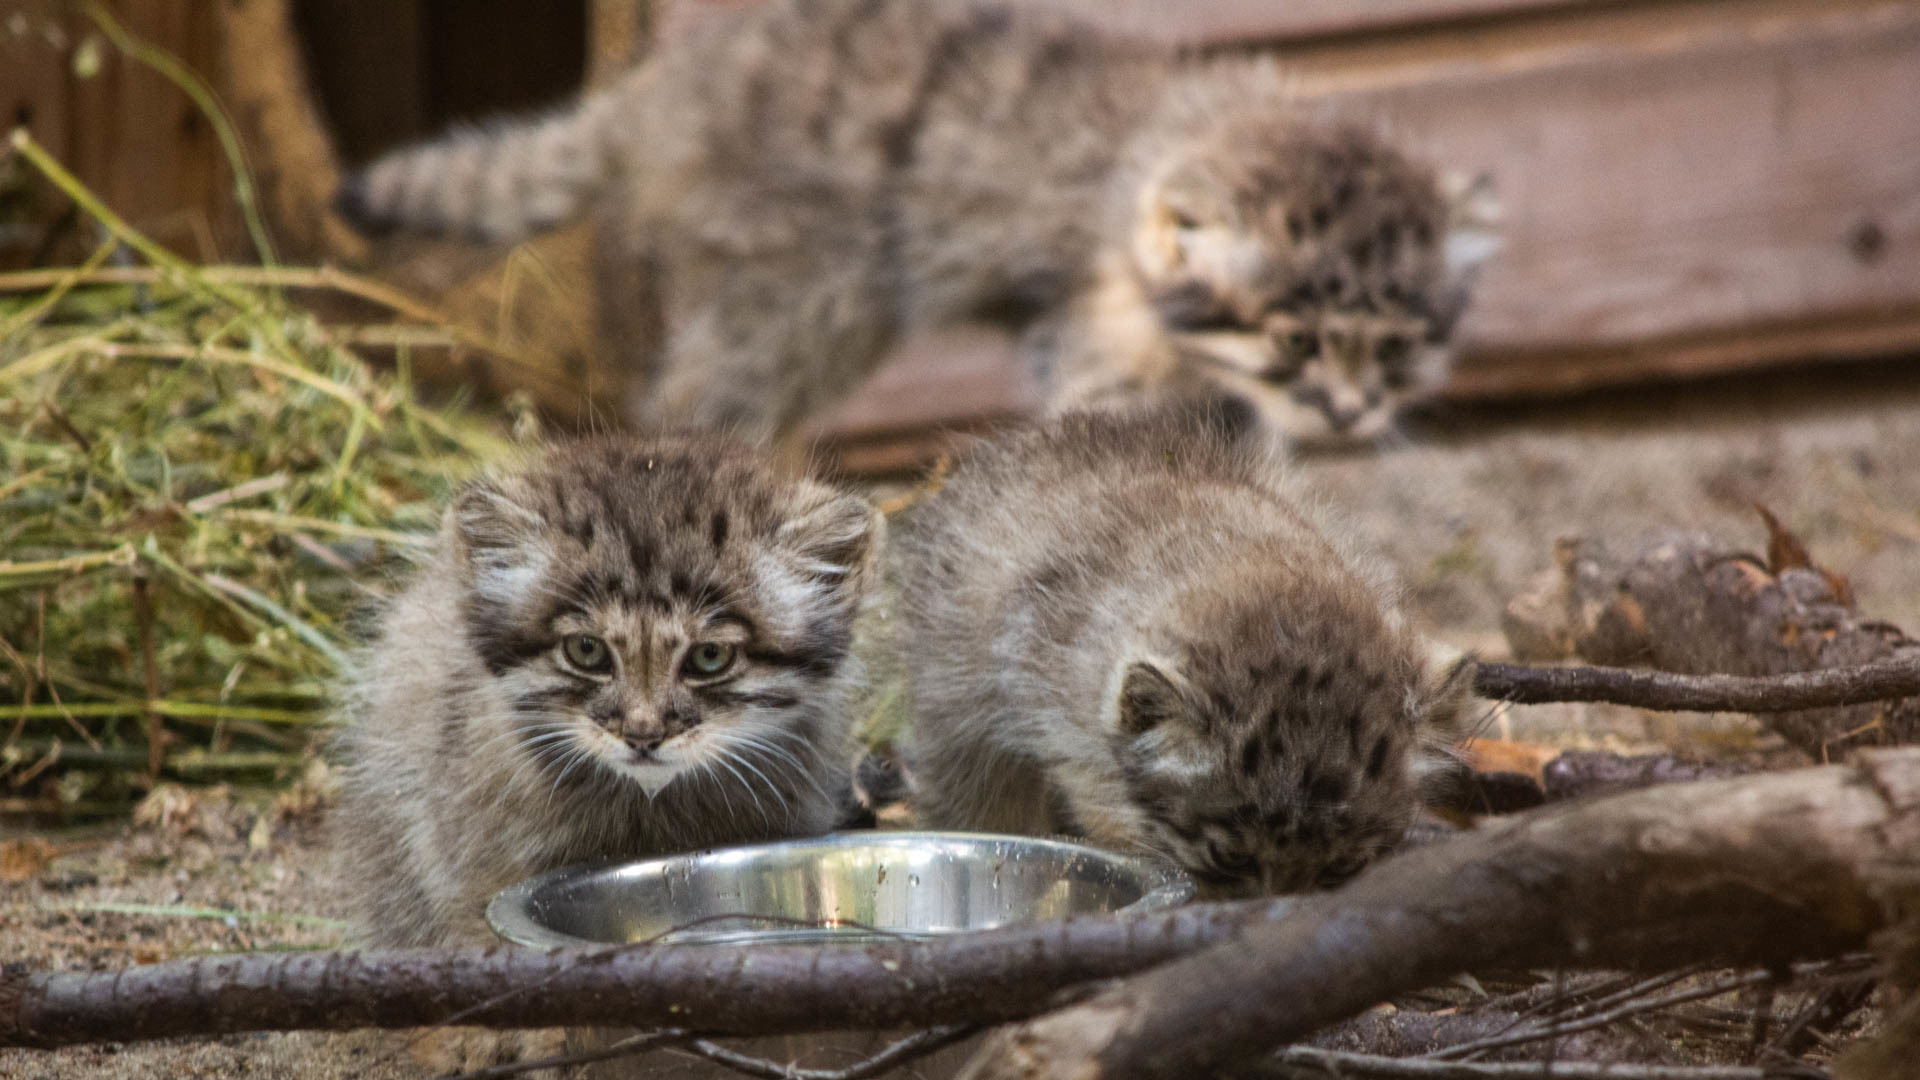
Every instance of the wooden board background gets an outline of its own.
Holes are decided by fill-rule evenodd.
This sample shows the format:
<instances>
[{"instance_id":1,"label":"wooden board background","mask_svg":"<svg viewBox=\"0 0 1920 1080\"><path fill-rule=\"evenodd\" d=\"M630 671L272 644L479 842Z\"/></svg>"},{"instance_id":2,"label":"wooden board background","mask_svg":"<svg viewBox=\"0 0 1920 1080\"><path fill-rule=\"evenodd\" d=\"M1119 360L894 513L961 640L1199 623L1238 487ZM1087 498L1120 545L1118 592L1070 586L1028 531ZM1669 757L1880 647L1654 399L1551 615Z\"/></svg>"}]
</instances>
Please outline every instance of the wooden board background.
<instances>
[{"instance_id":1,"label":"wooden board background","mask_svg":"<svg viewBox=\"0 0 1920 1080\"><path fill-rule=\"evenodd\" d=\"M1172 39L1258 41L1276 49L1299 75L1303 98L1378 120L1450 168L1492 175L1503 205L1505 246L1483 277L1461 332L1464 354L1447 394L1464 399L1554 394L1637 381L1719 373L1782 363L1920 352L1920 4L1799 0L1624 5L1516 0L1370 4L1375 24L1338 31L1329 13L1360 5L1238 3L1176 6L1128 0L1111 4L1116 22ZM876 467L915 455L915 430L955 413L1000 413L1024 407L1016 371L992 379L978 343L954 366L943 343L916 341L835 422L847 452ZM1094 0L1039 0L1087 10Z\"/></svg>"},{"instance_id":2,"label":"wooden board background","mask_svg":"<svg viewBox=\"0 0 1920 1080\"><path fill-rule=\"evenodd\" d=\"M201 260L240 256L246 248L233 205L231 180L210 125L192 102L163 76L120 55L65 3L0 1L0 126L23 126L123 216L167 245ZM222 52L217 6L176 0L114 0L108 6L131 31L166 48L194 71L216 72ZM16 196L30 205L0 233L0 268L24 266L43 251L62 261L80 258L102 238L97 232L61 218L66 204L39 187L28 186Z\"/></svg>"}]
</instances>

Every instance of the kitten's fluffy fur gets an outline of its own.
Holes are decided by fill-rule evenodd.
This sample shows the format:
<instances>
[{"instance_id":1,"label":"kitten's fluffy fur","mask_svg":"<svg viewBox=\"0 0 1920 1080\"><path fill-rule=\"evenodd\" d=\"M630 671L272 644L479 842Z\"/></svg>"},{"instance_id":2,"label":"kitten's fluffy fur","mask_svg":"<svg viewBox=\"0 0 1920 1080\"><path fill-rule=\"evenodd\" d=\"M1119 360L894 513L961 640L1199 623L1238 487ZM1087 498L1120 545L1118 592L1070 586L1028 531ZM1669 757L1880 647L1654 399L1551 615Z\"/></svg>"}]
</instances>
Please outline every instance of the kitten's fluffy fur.
<instances>
[{"instance_id":1,"label":"kitten's fluffy fur","mask_svg":"<svg viewBox=\"0 0 1920 1080\"><path fill-rule=\"evenodd\" d=\"M596 216L605 334L646 394L637 414L657 422L728 428L754 440L783 434L823 412L864 380L890 343L908 328L974 315L1029 329L1027 348L1057 408L1172 400L1209 407L1289 439L1365 439L1380 432L1403 400L1440 380L1470 267L1490 250L1480 221L1462 219L1433 173L1365 129L1306 114L1271 61L1199 57L1117 40L1048 13L974 0L775 0L712 32L662 50L613 87L543 119L466 133L390 155L348 182L338 205L369 232L407 226L505 243L583 215Z\"/></svg>"},{"instance_id":2,"label":"kitten's fluffy fur","mask_svg":"<svg viewBox=\"0 0 1920 1080\"><path fill-rule=\"evenodd\" d=\"M363 945L402 946L490 942L482 908L494 891L530 875L583 859L671 852L828 830L850 756L843 699L855 675L849 655L852 627L873 582L882 525L867 503L810 480L783 478L741 447L715 436L594 441L557 449L523 472L471 486L449 510L431 559L385 611L351 681L336 749L346 768L334 833Z\"/></svg>"},{"instance_id":3,"label":"kitten's fluffy fur","mask_svg":"<svg viewBox=\"0 0 1920 1080\"><path fill-rule=\"evenodd\" d=\"M1467 664L1436 657L1393 611L1377 573L1341 545L1261 450L1185 418L1133 418L1074 414L1040 430L989 445L961 461L938 491L896 523L894 548L911 696L919 812L927 825L1022 832L1075 831L1106 845L1164 852L1217 894L1289 891L1340 880L1398 842L1412 821L1429 752L1453 735L1465 693Z\"/></svg>"}]
</instances>

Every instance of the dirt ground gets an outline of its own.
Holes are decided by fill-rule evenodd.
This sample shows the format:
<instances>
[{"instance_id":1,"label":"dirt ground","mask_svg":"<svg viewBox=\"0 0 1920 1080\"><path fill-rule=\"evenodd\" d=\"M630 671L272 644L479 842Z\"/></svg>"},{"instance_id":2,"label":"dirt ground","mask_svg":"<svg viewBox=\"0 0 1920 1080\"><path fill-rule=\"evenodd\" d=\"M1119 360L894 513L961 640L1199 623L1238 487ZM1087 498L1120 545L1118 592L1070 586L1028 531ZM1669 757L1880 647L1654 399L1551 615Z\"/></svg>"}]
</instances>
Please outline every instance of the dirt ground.
<instances>
[{"instance_id":1,"label":"dirt ground","mask_svg":"<svg viewBox=\"0 0 1920 1080\"><path fill-rule=\"evenodd\" d=\"M1378 456L1311 459L1301 466L1403 576L1412 613L1438 636L1492 658L1503 654L1497 618L1502 602L1549 562L1555 539L1578 533L1625 537L1647 528L1682 526L1707 530L1741 547L1764 548L1765 534L1751 506L1763 502L1803 538L1816 559L1850 577L1864 612L1920 633L1920 361L1645 390L1550 407L1475 409L1413 429L1411 443ZM0 889L0 957L11 969L103 970L215 950L329 947L342 933L318 835L324 809L295 800L175 793L151 802L142 824L30 833L0 823L0 840L41 839L51 859L14 865ZM422 1075L385 1035L241 1036L205 1042L0 1053L0 1077L369 1077ZM1555 707L1502 710L1489 718L1490 734L1563 746L1781 758L1785 752L1746 718L1654 715L1608 707Z\"/></svg>"}]
</instances>

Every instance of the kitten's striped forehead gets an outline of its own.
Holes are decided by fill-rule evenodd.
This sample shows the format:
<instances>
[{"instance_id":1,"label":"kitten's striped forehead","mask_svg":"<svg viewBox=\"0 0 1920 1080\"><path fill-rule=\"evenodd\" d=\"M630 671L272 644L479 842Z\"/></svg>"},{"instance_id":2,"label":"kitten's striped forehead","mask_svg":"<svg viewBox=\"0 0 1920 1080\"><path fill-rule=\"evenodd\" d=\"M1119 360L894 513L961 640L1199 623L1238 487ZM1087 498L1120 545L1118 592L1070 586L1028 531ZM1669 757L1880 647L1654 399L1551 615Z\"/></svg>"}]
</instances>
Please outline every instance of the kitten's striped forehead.
<instances>
[{"instance_id":1,"label":"kitten's striped forehead","mask_svg":"<svg viewBox=\"0 0 1920 1080\"><path fill-rule=\"evenodd\" d=\"M458 514L474 571L466 612L470 634L494 671L523 662L552 645L554 621L564 615L616 612L620 620L675 618L737 621L784 648L818 653L829 668L844 654L855 589L843 589L838 579L810 591L791 587L823 565L815 547L833 551L845 519L858 515L819 513L852 501L810 481L784 478L756 456L717 436L679 439L595 442L557 449L534 468L465 497Z\"/></svg>"}]
</instances>

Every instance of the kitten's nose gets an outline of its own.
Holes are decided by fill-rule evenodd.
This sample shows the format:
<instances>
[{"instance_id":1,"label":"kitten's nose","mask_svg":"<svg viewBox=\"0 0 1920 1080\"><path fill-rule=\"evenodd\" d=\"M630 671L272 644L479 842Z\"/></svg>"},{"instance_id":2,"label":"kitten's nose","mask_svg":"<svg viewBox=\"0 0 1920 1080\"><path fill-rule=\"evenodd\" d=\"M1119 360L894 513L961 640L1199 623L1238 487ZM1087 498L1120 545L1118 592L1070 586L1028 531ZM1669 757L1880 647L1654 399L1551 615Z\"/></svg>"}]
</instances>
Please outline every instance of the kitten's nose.
<instances>
[{"instance_id":1,"label":"kitten's nose","mask_svg":"<svg viewBox=\"0 0 1920 1080\"><path fill-rule=\"evenodd\" d=\"M1335 431L1343 433L1349 430L1362 418L1366 410L1363 404L1350 404L1346 405L1330 402L1322 409L1330 427Z\"/></svg>"},{"instance_id":2,"label":"kitten's nose","mask_svg":"<svg viewBox=\"0 0 1920 1080\"><path fill-rule=\"evenodd\" d=\"M618 733L623 742L634 750L644 755L650 755L663 743L668 733L662 723L648 709L634 709L627 713L618 729Z\"/></svg>"}]
</instances>

